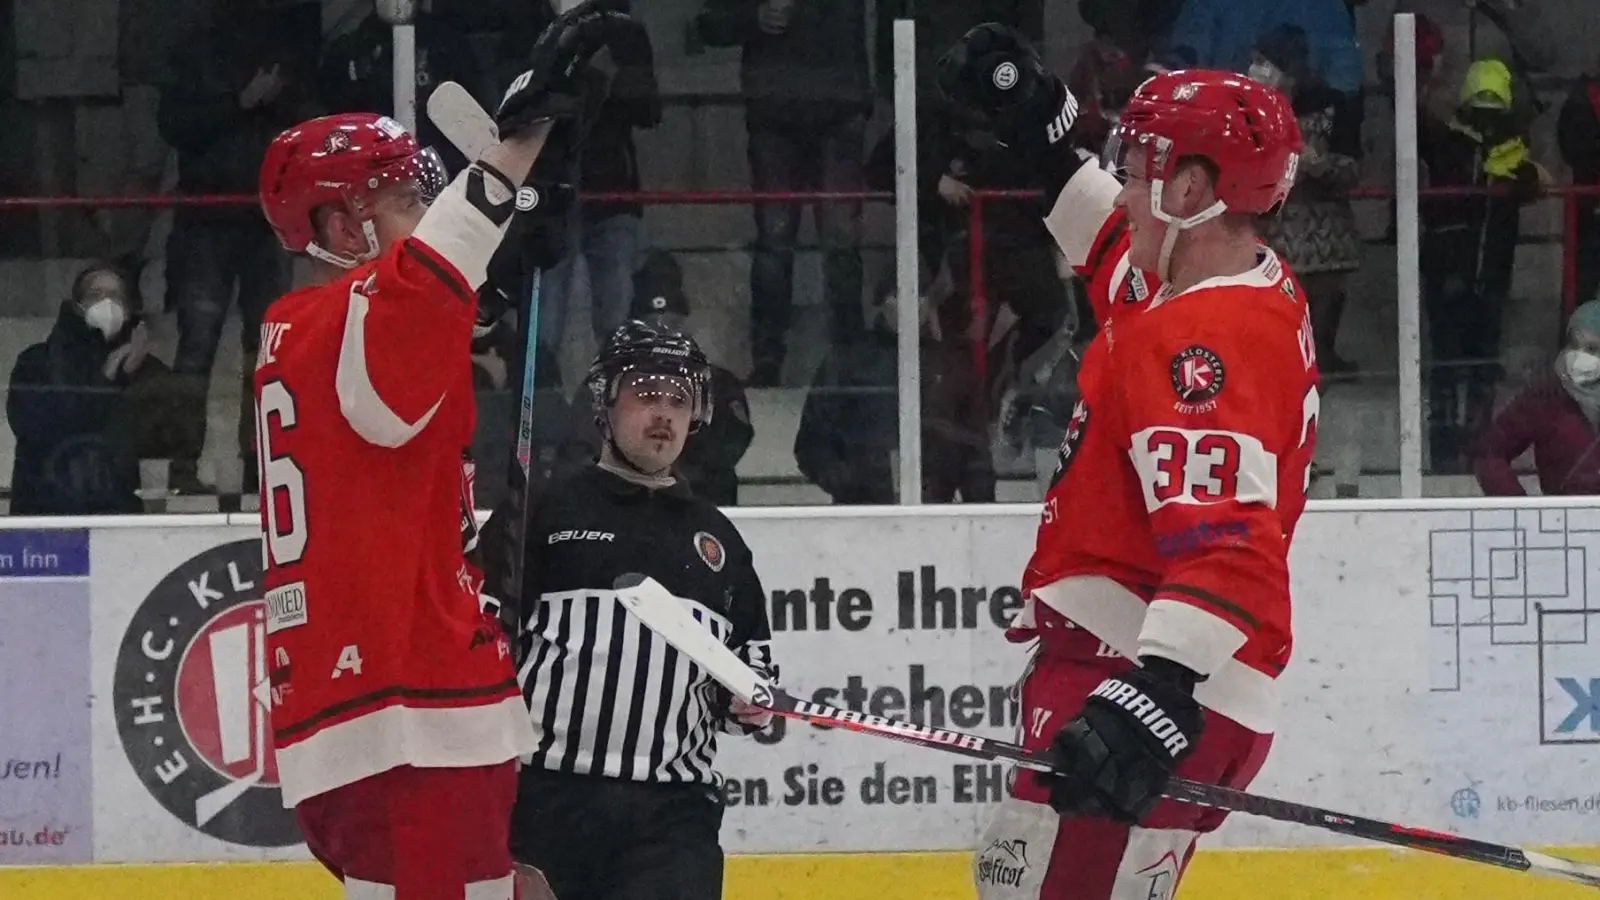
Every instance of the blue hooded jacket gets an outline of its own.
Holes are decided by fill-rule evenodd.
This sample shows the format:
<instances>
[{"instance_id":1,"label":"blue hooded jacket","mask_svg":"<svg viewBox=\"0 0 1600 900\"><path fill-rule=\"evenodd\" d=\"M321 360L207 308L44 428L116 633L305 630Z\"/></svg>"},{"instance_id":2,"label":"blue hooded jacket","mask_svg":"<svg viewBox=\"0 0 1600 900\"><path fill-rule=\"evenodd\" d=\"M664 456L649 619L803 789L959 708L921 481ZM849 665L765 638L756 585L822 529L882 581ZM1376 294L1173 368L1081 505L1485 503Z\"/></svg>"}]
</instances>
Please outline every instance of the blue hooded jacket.
<instances>
[{"instance_id":1,"label":"blue hooded jacket","mask_svg":"<svg viewBox=\"0 0 1600 900\"><path fill-rule=\"evenodd\" d=\"M1258 37L1279 25L1296 25L1303 29L1308 37L1311 68L1333 89L1349 95L1360 90L1363 80L1363 64L1353 21L1343 0L1187 0L1173 28L1170 44L1175 55L1187 59L1193 65L1244 73L1249 66Z\"/></svg>"}]
</instances>

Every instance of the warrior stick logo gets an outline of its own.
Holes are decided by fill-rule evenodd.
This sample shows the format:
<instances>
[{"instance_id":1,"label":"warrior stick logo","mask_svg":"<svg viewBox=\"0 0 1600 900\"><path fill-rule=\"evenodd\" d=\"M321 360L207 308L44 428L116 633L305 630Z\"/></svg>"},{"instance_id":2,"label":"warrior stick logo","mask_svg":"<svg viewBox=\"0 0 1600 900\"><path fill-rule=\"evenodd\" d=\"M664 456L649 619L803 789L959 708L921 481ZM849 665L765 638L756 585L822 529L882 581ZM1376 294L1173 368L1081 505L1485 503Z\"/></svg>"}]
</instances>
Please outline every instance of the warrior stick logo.
<instances>
[{"instance_id":1,"label":"warrior stick logo","mask_svg":"<svg viewBox=\"0 0 1600 900\"><path fill-rule=\"evenodd\" d=\"M974 750L983 750L987 744L982 737L912 723L892 720L866 713L796 700L793 706L797 712L813 719L835 721L845 727L877 732L911 739L920 743L949 746Z\"/></svg>"},{"instance_id":2,"label":"warrior stick logo","mask_svg":"<svg viewBox=\"0 0 1600 900\"><path fill-rule=\"evenodd\" d=\"M117 655L113 686L116 724L125 754L148 791L170 814L197 830L222 841L256 847L284 847L302 842L291 811L283 808L270 727L271 687L266 639L267 609L260 590L261 560L260 539L249 539L215 547L185 561L159 582L132 617Z\"/></svg>"}]
</instances>

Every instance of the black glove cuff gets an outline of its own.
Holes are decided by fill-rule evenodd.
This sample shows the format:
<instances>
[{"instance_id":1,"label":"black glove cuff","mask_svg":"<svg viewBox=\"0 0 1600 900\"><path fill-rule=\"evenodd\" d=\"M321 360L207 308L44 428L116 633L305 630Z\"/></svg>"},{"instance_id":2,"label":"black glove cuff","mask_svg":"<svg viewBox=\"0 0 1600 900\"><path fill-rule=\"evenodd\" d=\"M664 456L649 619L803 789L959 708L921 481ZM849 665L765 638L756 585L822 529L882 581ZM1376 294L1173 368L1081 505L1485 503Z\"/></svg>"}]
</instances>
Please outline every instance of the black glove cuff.
<instances>
[{"instance_id":1,"label":"black glove cuff","mask_svg":"<svg viewBox=\"0 0 1600 900\"><path fill-rule=\"evenodd\" d=\"M1145 656L1139 659L1142 668L1150 677L1175 686L1185 694L1192 696L1195 686L1206 679L1182 664L1161 657Z\"/></svg>"}]
</instances>

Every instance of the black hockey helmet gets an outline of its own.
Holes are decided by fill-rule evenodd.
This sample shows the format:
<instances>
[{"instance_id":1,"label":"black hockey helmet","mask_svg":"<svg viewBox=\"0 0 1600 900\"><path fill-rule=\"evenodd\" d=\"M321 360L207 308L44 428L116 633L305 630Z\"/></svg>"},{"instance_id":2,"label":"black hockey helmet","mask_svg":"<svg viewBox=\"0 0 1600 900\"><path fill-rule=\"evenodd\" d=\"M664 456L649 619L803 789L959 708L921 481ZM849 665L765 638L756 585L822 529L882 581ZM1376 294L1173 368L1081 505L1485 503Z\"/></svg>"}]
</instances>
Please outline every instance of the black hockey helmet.
<instances>
[{"instance_id":1,"label":"black hockey helmet","mask_svg":"<svg viewBox=\"0 0 1600 900\"><path fill-rule=\"evenodd\" d=\"M692 338L664 325L631 319L617 327L611 334L589 368L586 380L601 427L605 428L605 412L615 402L622 375L632 372L680 377L690 384L692 404L690 434L709 423L712 417L711 372L708 360Z\"/></svg>"}]
</instances>

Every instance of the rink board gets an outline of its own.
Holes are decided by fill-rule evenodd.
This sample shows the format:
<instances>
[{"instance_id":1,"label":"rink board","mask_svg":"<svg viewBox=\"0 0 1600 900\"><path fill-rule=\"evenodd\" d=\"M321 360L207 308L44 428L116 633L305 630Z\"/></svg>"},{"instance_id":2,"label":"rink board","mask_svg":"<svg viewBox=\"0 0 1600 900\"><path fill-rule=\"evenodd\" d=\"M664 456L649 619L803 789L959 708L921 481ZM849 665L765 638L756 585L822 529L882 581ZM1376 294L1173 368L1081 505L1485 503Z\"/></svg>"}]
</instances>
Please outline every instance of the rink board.
<instances>
[{"instance_id":1,"label":"rink board","mask_svg":"<svg viewBox=\"0 0 1600 900\"><path fill-rule=\"evenodd\" d=\"M1560 500L1314 503L1302 521L1292 556L1297 646L1284 682L1285 705L1272 757L1253 789L1338 810L1501 841L1537 845L1592 845L1600 817L1595 743L1600 743L1600 649L1588 634L1600 604L1588 599L1600 560L1600 507ZM264 672L256 517L174 516L103 520L7 520L0 529L0 712L9 726L0 730L0 864L303 862L309 858L277 793L273 760L261 744L266 717L251 691ZM1004 738L1015 728L1014 683L1026 662L1026 648L1004 641L1001 626L1020 604L1016 583L1034 538L1037 506L900 509L772 509L731 511L752 549L771 603L775 650L786 686L803 696ZM782 854L732 862L730 878L759 884L765 871L825 871L831 884L865 882L882 899L885 880L958 891L1007 774L1003 769L907 745L789 723L759 740L723 742L720 761L728 780L724 843L731 854ZM1351 843L1313 830L1235 816L1206 847L1323 849ZM1194 888L1245 863L1289 872L1338 871L1347 854L1207 854ZM933 883L900 874L894 853L948 853L920 863ZM164 877L235 877L186 867ZM1164 535L1165 542L1205 542L1212 534ZM311 597L308 616L338 614ZM1431 859L1396 870L1433 872Z\"/></svg>"}]
</instances>

